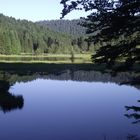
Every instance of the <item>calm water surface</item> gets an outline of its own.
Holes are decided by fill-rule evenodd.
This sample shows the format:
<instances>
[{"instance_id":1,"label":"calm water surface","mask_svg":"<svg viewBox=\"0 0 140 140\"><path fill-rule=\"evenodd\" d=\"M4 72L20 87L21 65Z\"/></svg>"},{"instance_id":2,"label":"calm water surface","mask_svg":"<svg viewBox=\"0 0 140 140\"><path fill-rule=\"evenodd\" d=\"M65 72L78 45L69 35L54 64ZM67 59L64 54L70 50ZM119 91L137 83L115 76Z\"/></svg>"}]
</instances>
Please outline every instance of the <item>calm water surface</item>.
<instances>
[{"instance_id":1,"label":"calm water surface","mask_svg":"<svg viewBox=\"0 0 140 140\"><path fill-rule=\"evenodd\" d=\"M130 138L133 140L135 138L139 139L140 135L140 125L139 121L140 117L139 113L140 111L140 104L138 101L140 98L140 88L137 86L124 85L120 85L120 82L123 78L129 80L124 76L117 76L114 78L107 74L102 74L98 72L90 71L75 71L67 70L60 74L55 74L41 75L37 74L31 75L24 75L20 76L16 74L10 74L6 73L4 77L8 77L9 82L13 85L4 93L5 88L1 91L0 102L1 109L0 114L0 140L70 140L126 140ZM138 110L135 113L136 106ZM136 114L139 115L136 119Z\"/></svg>"}]
</instances>

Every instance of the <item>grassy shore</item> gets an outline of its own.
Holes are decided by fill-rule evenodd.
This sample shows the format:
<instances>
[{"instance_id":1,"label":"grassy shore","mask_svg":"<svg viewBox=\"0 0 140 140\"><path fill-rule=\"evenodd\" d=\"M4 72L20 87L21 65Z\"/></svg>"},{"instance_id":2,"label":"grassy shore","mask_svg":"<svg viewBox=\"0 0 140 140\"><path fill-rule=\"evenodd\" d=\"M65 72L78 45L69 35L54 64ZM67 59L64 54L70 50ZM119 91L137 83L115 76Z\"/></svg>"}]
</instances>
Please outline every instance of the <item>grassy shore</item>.
<instances>
[{"instance_id":1,"label":"grassy shore","mask_svg":"<svg viewBox=\"0 0 140 140\"><path fill-rule=\"evenodd\" d=\"M16 63L56 63L60 64L65 63L91 63L91 54L74 54L74 57L71 56L71 54L44 54L40 55L26 54L22 54L20 55L0 55L0 62L4 62L7 63L5 62Z\"/></svg>"},{"instance_id":2,"label":"grassy shore","mask_svg":"<svg viewBox=\"0 0 140 140\"><path fill-rule=\"evenodd\" d=\"M71 56L71 54L37 54L39 55L32 54L28 54L14 55L4 55L0 54L0 57L63 57L70 58ZM74 54L74 57L77 58L87 58L91 57L92 54L88 53L84 54Z\"/></svg>"}]
</instances>

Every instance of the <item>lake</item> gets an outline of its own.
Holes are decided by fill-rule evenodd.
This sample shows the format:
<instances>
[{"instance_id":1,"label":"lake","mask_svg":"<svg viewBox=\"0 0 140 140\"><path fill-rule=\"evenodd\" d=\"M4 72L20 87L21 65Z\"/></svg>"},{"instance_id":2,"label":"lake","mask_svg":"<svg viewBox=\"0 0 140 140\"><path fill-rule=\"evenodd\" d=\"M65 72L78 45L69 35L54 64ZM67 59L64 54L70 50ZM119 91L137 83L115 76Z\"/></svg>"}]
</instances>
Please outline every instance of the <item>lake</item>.
<instances>
[{"instance_id":1,"label":"lake","mask_svg":"<svg viewBox=\"0 0 140 140\"><path fill-rule=\"evenodd\" d=\"M47 65L44 67L39 67L30 69L28 65L24 68L18 66L22 69L15 71L15 67L10 66L5 68L2 64L0 71L0 140L27 140L31 139L36 140L140 140L140 86L138 82L134 84L133 79L135 79L139 73L127 72L111 73L107 73L99 71L95 71L92 65L87 66L79 65Z\"/></svg>"}]
</instances>

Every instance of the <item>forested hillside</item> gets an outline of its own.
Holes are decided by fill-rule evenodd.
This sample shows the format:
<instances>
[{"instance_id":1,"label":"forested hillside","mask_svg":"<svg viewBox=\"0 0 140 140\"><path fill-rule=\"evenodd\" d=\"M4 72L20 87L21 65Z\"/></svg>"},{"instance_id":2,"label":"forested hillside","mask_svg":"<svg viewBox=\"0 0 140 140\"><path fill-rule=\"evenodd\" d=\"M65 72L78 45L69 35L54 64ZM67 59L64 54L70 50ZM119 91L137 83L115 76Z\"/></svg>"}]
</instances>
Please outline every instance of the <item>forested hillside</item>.
<instances>
[{"instance_id":1,"label":"forested hillside","mask_svg":"<svg viewBox=\"0 0 140 140\"><path fill-rule=\"evenodd\" d=\"M81 21L81 20L76 19L74 20L47 20L36 22L40 25L46 26L48 27L54 31L61 32L76 36L81 36L85 35L85 28L79 25Z\"/></svg>"},{"instance_id":2,"label":"forested hillside","mask_svg":"<svg viewBox=\"0 0 140 140\"><path fill-rule=\"evenodd\" d=\"M92 50L93 46L92 46L84 41L84 37L75 37L71 35L69 35L65 33L61 33L54 31L53 31L45 26L38 25L37 23L30 22L26 20L17 20L11 17L7 17L1 14L0 15L0 54L12 54L31 53L37 54L42 53L71 53L72 51L78 53L85 51L84 52Z\"/></svg>"}]
</instances>

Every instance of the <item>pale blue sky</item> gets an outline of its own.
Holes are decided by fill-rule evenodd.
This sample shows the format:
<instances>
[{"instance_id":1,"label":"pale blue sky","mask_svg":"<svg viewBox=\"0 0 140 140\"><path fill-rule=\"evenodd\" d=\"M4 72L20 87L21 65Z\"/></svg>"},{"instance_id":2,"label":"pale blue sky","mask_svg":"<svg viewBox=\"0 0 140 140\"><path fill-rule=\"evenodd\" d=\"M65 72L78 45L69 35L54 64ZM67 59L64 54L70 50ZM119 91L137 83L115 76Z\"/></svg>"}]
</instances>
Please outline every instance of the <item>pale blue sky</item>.
<instances>
[{"instance_id":1,"label":"pale blue sky","mask_svg":"<svg viewBox=\"0 0 140 140\"><path fill-rule=\"evenodd\" d=\"M25 19L33 21L44 20L59 19L61 15L62 14L60 14L63 7L64 6L60 5L60 0L0 0L0 13L3 13L5 15L15 17L17 19ZM65 19L71 19L80 18L80 17L85 15L85 13L81 11L82 12L76 11L75 11L66 16Z\"/></svg>"}]
</instances>

